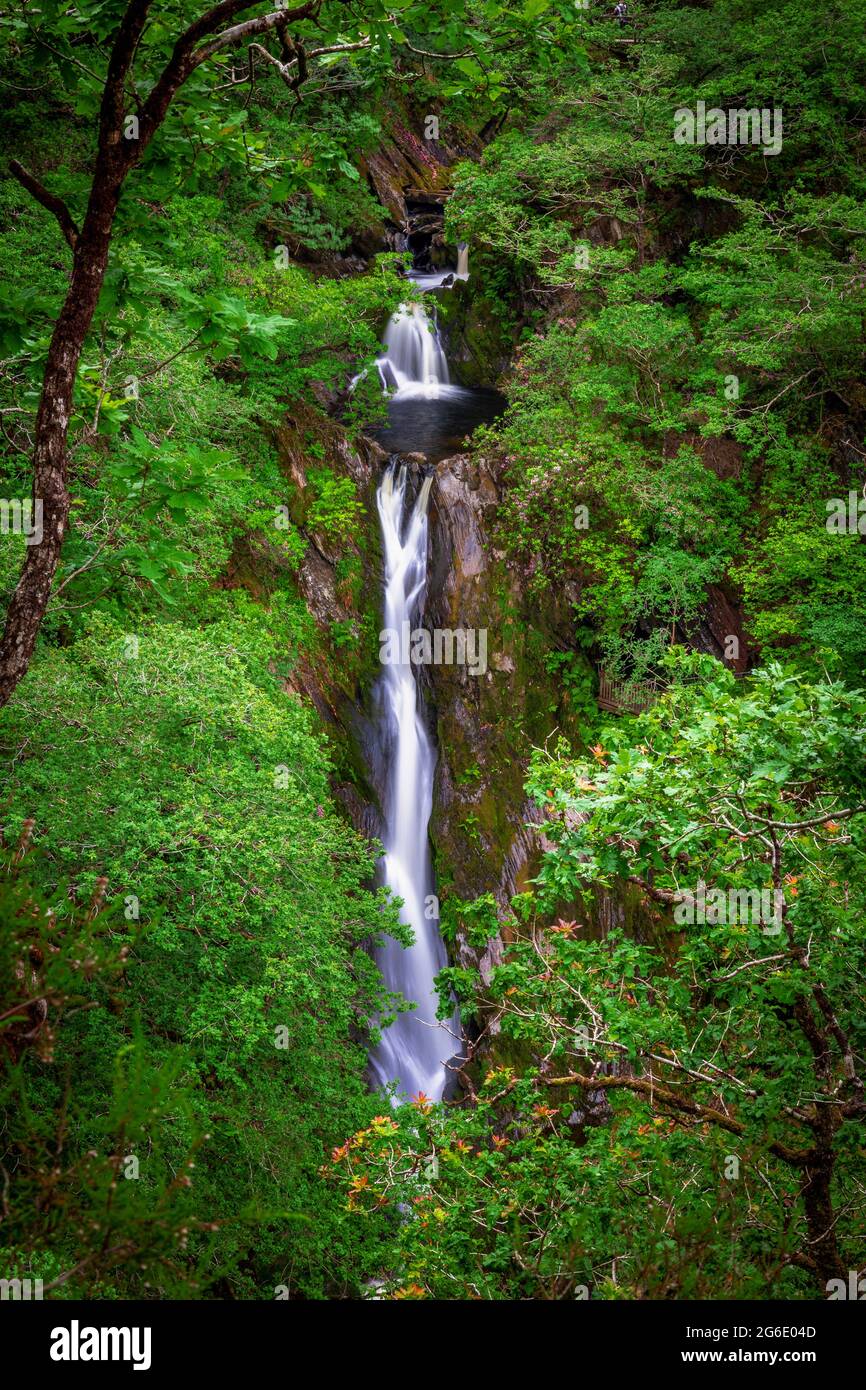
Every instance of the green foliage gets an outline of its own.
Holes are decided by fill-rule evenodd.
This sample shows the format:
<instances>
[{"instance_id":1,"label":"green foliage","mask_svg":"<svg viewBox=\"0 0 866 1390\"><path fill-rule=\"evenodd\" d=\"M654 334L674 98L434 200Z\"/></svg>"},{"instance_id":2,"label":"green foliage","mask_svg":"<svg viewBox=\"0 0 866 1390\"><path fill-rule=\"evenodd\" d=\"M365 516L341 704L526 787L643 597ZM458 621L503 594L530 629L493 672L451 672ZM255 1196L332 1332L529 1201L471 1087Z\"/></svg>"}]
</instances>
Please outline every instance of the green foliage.
<instances>
[{"instance_id":1,"label":"green foliage","mask_svg":"<svg viewBox=\"0 0 866 1390\"><path fill-rule=\"evenodd\" d=\"M44 659L3 724L7 755L18 754L8 789L7 818L13 828L26 812L37 824L40 888L57 895L70 880L84 902L99 887L140 917L141 940L125 949L126 968L111 1009L105 1007L105 983L85 992L85 1011L51 1025L58 1037L51 1065L23 1066L17 1079L28 1110L57 1125L67 1084L83 1114L66 1145L67 1161L111 1168L103 1124L133 1145L149 1181L122 1185L127 1221L142 1220L154 1191L170 1181L172 1156L185 1144L201 1145L190 1195L208 1239L191 1240L172 1277L193 1282L224 1276L240 1296L269 1298L290 1264L292 1288L314 1295L357 1287L359 1250L343 1240L340 1211L321 1189L316 1170L328 1148L371 1103L364 1095L361 1037L385 1003L377 970L363 948L392 922L364 886L371 870L370 851L334 814L327 786L328 764L307 713L244 655L245 634L229 621L197 634L162 623L143 636L131 659L120 627L95 618L75 646ZM112 1077L144 1106L151 1076L160 1080L145 1122L112 1111ZM128 1297L142 1284L126 1246L103 1264ZM86 1252L89 1237L72 1223L52 1240L73 1267ZM15 1229L26 1235L31 1211L28 1184L19 1179ZM73 948L74 906L57 901L56 928ZM127 1055L136 1057L137 1076L127 1077ZM157 1281L164 1295L177 1285ZM97 956L90 973L104 973Z\"/></svg>"},{"instance_id":2,"label":"green foliage","mask_svg":"<svg viewBox=\"0 0 866 1390\"><path fill-rule=\"evenodd\" d=\"M750 610L757 614L753 626L755 638L763 646L780 649L796 645L805 648L804 657L830 663L834 668L857 677L865 667L864 624L866 617L866 557L859 535L828 534L824 526L826 515L821 507L779 518L768 529L760 549L754 558L744 559L735 572Z\"/></svg>"},{"instance_id":3,"label":"green foliage","mask_svg":"<svg viewBox=\"0 0 866 1390\"><path fill-rule=\"evenodd\" d=\"M72 514L37 657L0 722L6 840L0 884L0 1101L4 1116L2 1272L44 1279L50 1298L226 1297L361 1297L372 1278L384 1296L489 1299L815 1297L830 1271L862 1264L863 853L864 564L859 537L827 531L825 502L862 488L864 0L812 12L791 0L651 5L626 51L609 15L561 1L325 4L296 31L316 56L299 95L261 59L253 87L241 81L250 51L222 51L195 70L123 191L102 295L77 375L69 437ZM486 881L469 902L443 890L441 928L456 960L441 974L470 1026L462 1105L417 1105L381 1117L364 1081L367 1042L404 1004L385 990L369 950L384 930L407 938L372 881L375 851L340 818L330 790L335 764L295 678L343 662L347 694L375 645L357 491L324 442L337 414L351 432L384 412L376 371L382 325L406 293L402 255L379 253L388 219L367 177L395 129L426 187L440 176L419 133L421 112L439 114L442 150L473 152L451 169L445 240L471 242L472 277L459 304L482 317L490 342L514 342L505 417L475 437L506 481L493 539L510 577L539 603L563 598L564 623L526 634L538 670L563 689L591 753L537 752L529 775L549 848L534 884L504 912ZM47 1L0 17L4 143L82 218L117 7ZM29 494L33 431L48 342L67 285L70 254L49 212L10 177L0 179L6 291L0 313L2 495ZM783 150L678 145L672 113L697 103L784 108ZM766 669L738 683L717 662L669 649L698 635L719 596L740 611ZM296 586L311 531L337 551L336 590L357 613L319 628ZM147 93L198 5L181 0L152 14L137 53L134 90ZM647 714L606 726L591 694L600 661L615 675L669 686ZM781 919L676 916L703 883L706 894L771 893ZM12 592L26 551L23 537L0 536L0 593ZM459 780L485 806L497 793L468 748ZM487 831L467 798L462 849L474 861ZM492 976L469 964L501 936ZM542 718L558 703L542 681Z\"/></svg>"},{"instance_id":4,"label":"green foliage","mask_svg":"<svg viewBox=\"0 0 866 1390\"><path fill-rule=\"evenodd\" d=\"M819 519L823 500L860 484L862 429L858 368L864 306L862 180L851 102L866 56L857 28L863 5L831 6L820 65L799 7L720 1L697 12L662 4L641 17L641 39L626 63L606 60L603 34L592 69L533 70L524 87L524 119L506 128L477 160L458 167L448 226L500 267L504 318L521 306L525 340L507 385L510 412L484 439L508 467L509 487L502 523L502 542L529 560L535 589L570 581L583 592L574 604L574 642L636 677L657 668L665 631L681 639L692 632L712 586L741 586L750 638L769 651L799 645L806 662L829 652L855 680L862 665L855 605L846 624L842 593L859 588L853 547L829 547ZM679 146L672 138L674 110L700 101L711 107L783 107L784 145L773 159L748 146ZM797 518L775 515L786 489L796 496ZM589 527L575 531L577 506L589 507ZM851 417L841 444L839 402ZM820 141L821 159L807 149L807 132Z\"/></svg>"},{"instance_id":5,"label":"green foliage","mask_svg":"<svg viewBox=\"0 0 866 1390\"><path fill-rule=\"evenodd\" d=\"M544 832L553 843L539 877L536 919L518 899L502 961L485 984L465 969L446 972L469 1010L482 1008L503 1039L496 1052L521 1059L478 1074L465 1107L415 1106L343 1147L333 1167L354 1208L377 1213L399 1203L415 1215L401 1226L389 1293L394 1297L592 1298L822 1297L832 1271L856 1266L865 1233L858 1174L861 1161L864 943L858 924L864 897L864 696L833 682L815 683L773 667L742 689L716 661L680 654L673 663L680 680L633 728L610 728L590 759L538 753L529 786L547 813ZM616 927L596 940L587 922L562 919L546 927L552 908L627 877L638 882L656 911L652 938L640 942ZM780 894L771 916L670 915L675 892L696 892L697 880L727 892L767 886ZM459 911L484 918L484 899Z\"/></svg>"},{"instance_id":6,"label":"green foliage","mask_svg":"<svg viewBox=\"0 0 866 1390\"><path fill-rule=\"evenodd\" d=\"M491 892L471 902L465 902L451 895L444 898L441 911L440 928L443 938L453 945L456 941L459 932L471 946L483 949L492 938L498 935L500 927L496 901Z\"/></svg>"},{"instance_id":7,"label":"green foliage","mask_svg":"<svg viewBox=\"0 0 866 1390\"><path fill-rule=\"evenodd\" d=\"M16 853L6 856L0 893L2 968L2 1105L7 1118L4 1168L6 1175L5 1230L14 1247L2 1252L4 1274L42 1279L47 1297L118 1297L114 1276L121 1270L141 1289L157 1285L176 1295L193 1289L184 1254L191 1229L206 1237L207 1226L192 1204L190 1173L203 1140L192 1118L180 1052L154 1066L134 1015L115 1053L108 1046L111 1016L123 1010L127 971L140 944L141 929L120 910L103 906L105 882L98 883L89 910L79 906L68 890L46 898L36 884L48 878L43 855L27 851L33 824L26 825ZM10 1165L16 1174L14 1188L9 1186Z\"/></svg>"},{"instance_id":8,"label":"green foliage","mask_svg":"<svg viewBox=\"0 0 866 1390\"><path fill-rule=\"evenodd\" d=\"M351 533L363 511L362 505L358 500L353 482L350 478L336 476L327 469L311 469L307 476L313 492L313 500L306 518L313 529L321 530L334 539L340 539Z\"/></svg>"}]
</instances>

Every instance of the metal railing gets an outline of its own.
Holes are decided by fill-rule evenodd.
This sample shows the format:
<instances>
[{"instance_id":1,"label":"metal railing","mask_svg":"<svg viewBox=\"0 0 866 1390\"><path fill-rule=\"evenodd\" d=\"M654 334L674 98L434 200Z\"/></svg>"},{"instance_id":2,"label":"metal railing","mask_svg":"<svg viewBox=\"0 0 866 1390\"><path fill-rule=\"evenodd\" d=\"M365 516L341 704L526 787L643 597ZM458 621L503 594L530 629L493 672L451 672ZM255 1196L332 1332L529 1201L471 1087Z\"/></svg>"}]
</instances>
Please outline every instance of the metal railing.
<instances>
[{"instance_id":1,"label":"metal railing","mask_svg":"<svg viewBox=\"0 0 866 1390\"><path fill-rule=\"evenodd\" d=\"M614 678L607 673L604 668L600 668L597 704L602 709L615 714L623 713L636 714L645 711L657 700L665 687L657 681L630 681L624 678ZM737 680L746 678L751 672L728 668Z\"/></svg>"},{"instance_id":2,"label":"metal railing","mask_svg":"<svg viewBox=\"0 0 866 1390\"><path fill-rule=\"evenodd\" d=\"M599 672L599 686L597 701L600 708L613 713L639 713L647 709L658 697L661 692L659 686L650 681L630 681L611 677L602 668Z\"/></svg>"}]
</instances>

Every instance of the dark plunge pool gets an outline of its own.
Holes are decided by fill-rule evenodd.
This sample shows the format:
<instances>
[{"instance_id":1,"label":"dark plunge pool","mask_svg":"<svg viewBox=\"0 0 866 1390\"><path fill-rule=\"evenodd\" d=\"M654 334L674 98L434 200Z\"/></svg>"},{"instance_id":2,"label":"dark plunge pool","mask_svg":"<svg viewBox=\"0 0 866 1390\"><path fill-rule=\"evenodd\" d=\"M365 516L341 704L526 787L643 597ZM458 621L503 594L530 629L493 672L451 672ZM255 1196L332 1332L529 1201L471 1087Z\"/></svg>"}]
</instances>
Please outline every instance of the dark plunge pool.
<instances>
[{"instance_id":1,"label":"dark plunge pool","mask_svg":"<svg viewBox=\"0 0 866 1390\"><path fill-rule=\"evenodd\" d=\"M425 395L423 389L398 392L388 403L388 423L366 431L390 454L418 452L435 462L461 451L466 439L478 425L494 421L505 409L506 402L501 394L491 389L441 385L435 395Z\"/></svg>"}]
</instances>

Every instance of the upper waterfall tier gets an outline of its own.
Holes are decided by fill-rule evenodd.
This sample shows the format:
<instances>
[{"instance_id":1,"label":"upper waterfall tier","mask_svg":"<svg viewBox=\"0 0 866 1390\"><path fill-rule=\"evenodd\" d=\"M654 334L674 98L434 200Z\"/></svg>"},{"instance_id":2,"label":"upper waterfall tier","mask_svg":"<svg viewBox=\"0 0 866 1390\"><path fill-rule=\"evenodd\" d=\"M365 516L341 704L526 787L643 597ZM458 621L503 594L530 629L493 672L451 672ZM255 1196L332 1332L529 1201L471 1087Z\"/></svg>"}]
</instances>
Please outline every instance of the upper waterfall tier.
<instances>
[{"instance_id":1,"label":"upper waterfall tier","mask_svg":"<svg viewBox=\"0 0 866 1390\"><path fill-rule=\"evenodd\" d=\"M395 400L422 397L429 399L461 393L462 388L451 385L447 361L435 319L435 312L431 317L420 302L403 303L390 320L384 335L385 354L376 361L384 390L392 392ZM422 293L439 287L455 277L455 271L415 272L408 277Z\"/></svg>"}]
</instances>

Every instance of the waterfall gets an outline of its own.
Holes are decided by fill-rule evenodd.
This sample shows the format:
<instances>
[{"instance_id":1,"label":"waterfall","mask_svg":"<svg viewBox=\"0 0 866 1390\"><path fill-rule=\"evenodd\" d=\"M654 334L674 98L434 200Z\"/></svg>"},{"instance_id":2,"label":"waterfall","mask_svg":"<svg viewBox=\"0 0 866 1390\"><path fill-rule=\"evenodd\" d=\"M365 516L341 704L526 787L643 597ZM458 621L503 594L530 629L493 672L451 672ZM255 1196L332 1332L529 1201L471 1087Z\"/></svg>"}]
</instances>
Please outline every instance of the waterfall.
<instances>
[{"instance_id":1,"label":"waterfall","mask_svg":"<svg viewBox=\"0 0 866 1390\"><path fill-rule=\"evenodd\" d=\"M447 361L433 312L432 319L420 302L413 301L401 304L387 326L384 336L385 353L376 362L383 389L393 393L391 398L398 401L413 398L433 399L461 394L462 389L451 385ZM422 293L468 279L468 247L466 243L459 243L457 269L424 272L412 271L408 278ZM353 386L361 377L355 377Z\"/></svg>"},{"instance_id":2,"label":"waterfall","mask_svg":"<svg viewBox=\"0 0 866 1390\"><path fill-rule=\"evenodd\" d=\"M442 386L448 386L450 381L447 363L436 326L420 303L403 303L392 317L385 332L384 341L386 353L377 363L384 389L394 389L398 398L421 395L430 398L438 396Z\"/></svg>"},{"instance_id":3,"label":"waterfall","mask_svg":"<svg viewBox=\"0 0 866 1390\"><path fill-rule=\"evenodd\" d=\"M433 894L433 877L427 830L431 813L435 750L423 716L415 670L403 651L400 660L385 665L375 692L388 762L384 802L382 878L395 896L402 899L401 920L413 929L415 943L407 949L389 937L376 955L387 985L417 1004L413 1011L401 1014L385 1031L369 1062L374 1081L382 1086L397 1081L398 1091L412 1096L422 1091L434 1101L441 1098L447 1079L445 1063L459 1051L457 1021L445 1026L436 1022L437 997L432 982L448 960L438 929L438 904ZM428 502L433 474L426 476L413 503L409 499L407 467L391 463L383 476L376 496L384 550L384 629L402 635L405 621L411 630L423 613L427 566Z\"/></svg>"}]
</instances>

